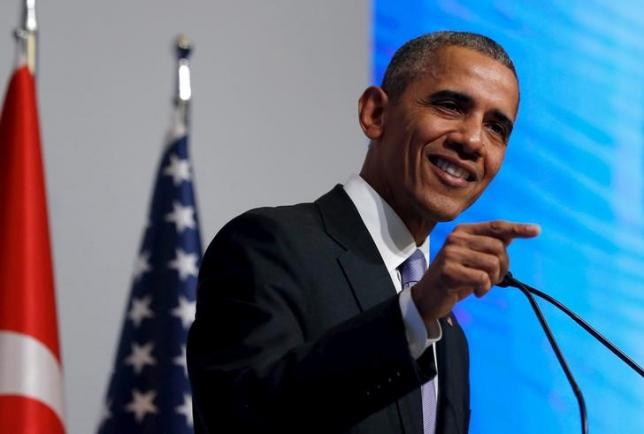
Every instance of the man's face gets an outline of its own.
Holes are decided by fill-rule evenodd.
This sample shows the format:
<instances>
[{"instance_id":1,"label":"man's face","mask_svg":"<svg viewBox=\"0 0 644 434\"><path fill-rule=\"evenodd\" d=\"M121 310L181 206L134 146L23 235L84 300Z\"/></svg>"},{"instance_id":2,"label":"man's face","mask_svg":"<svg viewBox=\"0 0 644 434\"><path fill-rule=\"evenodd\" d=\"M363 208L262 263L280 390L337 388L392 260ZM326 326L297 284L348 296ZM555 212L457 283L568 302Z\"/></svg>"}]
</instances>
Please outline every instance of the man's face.
<instances>
[{"instance_id":1,"label":"man's face","mask_svg":"<svg viewBox=\"0 0 644 434\"><path fill-rule=\"evenodd\" d=\"M436 53L433 65L411 82L396 101L387 100L382 112L381 134L373 140L371 152L376 160L376 178L374 186L409 225L408 219L418 219L433 223L454 219L480 195L500 169L517 110L518 100L518 84L510 69L489 57L467 48L448 46Z\"/></svg>"}]
</instances>

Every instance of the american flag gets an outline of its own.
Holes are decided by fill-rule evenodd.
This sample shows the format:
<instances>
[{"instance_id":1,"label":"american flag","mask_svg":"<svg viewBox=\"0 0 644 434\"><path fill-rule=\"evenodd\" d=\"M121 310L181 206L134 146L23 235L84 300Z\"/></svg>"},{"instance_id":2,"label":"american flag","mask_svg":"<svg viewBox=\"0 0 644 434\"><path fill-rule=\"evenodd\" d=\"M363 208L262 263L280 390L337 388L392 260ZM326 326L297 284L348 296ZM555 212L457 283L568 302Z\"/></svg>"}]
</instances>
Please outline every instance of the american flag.
<instances>
[{"instance_id":1,"label":"american flag","mask_svg":"<svg viewBox=\"0 0 644 434\"><path fill-rule=\"evenodd\" d=\"M196 280L202 251L188 148L187 130L177 115L158 172L147 225L135 267L131 291L113 372L108 390L98 431L99 434L161 433L174 434L193 433L193 421L190 385L187 375L186 352L187 332L195 316Z\"/></svg>"}]
</instances>

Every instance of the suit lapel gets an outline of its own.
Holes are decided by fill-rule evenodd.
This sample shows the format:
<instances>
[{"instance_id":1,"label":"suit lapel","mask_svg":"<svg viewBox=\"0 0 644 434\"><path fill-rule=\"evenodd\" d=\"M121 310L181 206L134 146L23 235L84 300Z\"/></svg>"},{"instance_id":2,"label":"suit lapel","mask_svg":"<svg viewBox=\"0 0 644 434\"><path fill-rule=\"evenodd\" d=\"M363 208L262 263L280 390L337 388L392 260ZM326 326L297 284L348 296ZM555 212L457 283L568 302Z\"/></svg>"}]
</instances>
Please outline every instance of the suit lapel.
<instances>
[{"instance_id":1,"label":"suit lapel","mask_svg":"<svg viewBox=\"0 0 644 434\"><path fill-rule=\"evenodd\" d=\"M350 285L360 309L364 311L382 302L396 294L391 278L379 253L355 206L341 186L337 185L333 190L316 201L327 233L346 250L338 258L338 262L344 273ZM419 389L415 390L397 401L396 403L403 428L406 434L422 434L422 407Z\"/></svg>"},{"instance_id":2,"label":"suit lapel","mask_svg":"<svg viewBox=\"0 0 644 434\"><path fill-rule=\"evenodd\" d=\"M338 257L338 261L351 287L362 312L382 302L396 294L393 284L375 244L361 219L357 210L342 187L339 185L316 201L320 211L326 231L330 236L344 248L345 252Z\"/></svg>"}]
</instances>

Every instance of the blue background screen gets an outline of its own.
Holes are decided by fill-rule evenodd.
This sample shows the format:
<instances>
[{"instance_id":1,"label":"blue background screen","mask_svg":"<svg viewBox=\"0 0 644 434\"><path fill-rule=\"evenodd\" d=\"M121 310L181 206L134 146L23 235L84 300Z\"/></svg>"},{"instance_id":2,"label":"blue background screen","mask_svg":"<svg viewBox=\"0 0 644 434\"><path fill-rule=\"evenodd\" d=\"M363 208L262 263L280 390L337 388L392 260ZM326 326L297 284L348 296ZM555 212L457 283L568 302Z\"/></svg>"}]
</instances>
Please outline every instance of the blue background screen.
<instances>
[{"instance_id":1,"label":"blue background screen","mask_svg":"<svg viewBox=\"0 0 644 434\"><path fill-rule=\"evenodd\" d=\"M639 363L644 363L644 9L639 1L569 0L558 5L548 2L479 0L470 2L453 0L415 1L375 0L373 10L373 80L378 84L393 52L408 39L429 31L448 29L480 32L500 42L514 59L520 79L522 99L519 115L502 170L481 199L454 222L439 225L432 235L432 257L436 253L455 223L503 219L541 224L542 233L538 239L515 241L510 248L514 276L554 296L590 322ZM486 298L465 300L456 311L469 339L471 356L472 402L471 433L579 433L578 404L524 296L518 290L495 288ZM543 309L586 398L591 434L644 434L644 381L562 314L542 303Z\"/></svg>"}]
</instances>

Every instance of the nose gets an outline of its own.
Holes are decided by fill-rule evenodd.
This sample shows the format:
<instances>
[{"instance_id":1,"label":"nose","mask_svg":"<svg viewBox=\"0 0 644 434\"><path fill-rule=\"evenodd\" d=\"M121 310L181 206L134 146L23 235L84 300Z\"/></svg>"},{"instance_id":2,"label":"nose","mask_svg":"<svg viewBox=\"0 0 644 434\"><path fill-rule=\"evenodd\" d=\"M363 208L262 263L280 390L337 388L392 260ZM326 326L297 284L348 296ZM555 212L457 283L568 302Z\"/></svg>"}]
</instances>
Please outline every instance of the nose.
<instances>
[{"instance_id":1,"label":"nose","mask_svg":"<svg viewBox=\"0 0 644 434\"><path fill-rule=\"evenodd\" d=\"M483 143L482 139L483 129L483 125L482 120L475 116L469 116L461 121L460 125L448 137L448 145L458 152L461 158L475 160L479 158L483 152Z\"/></svg>"}]
</instances>

